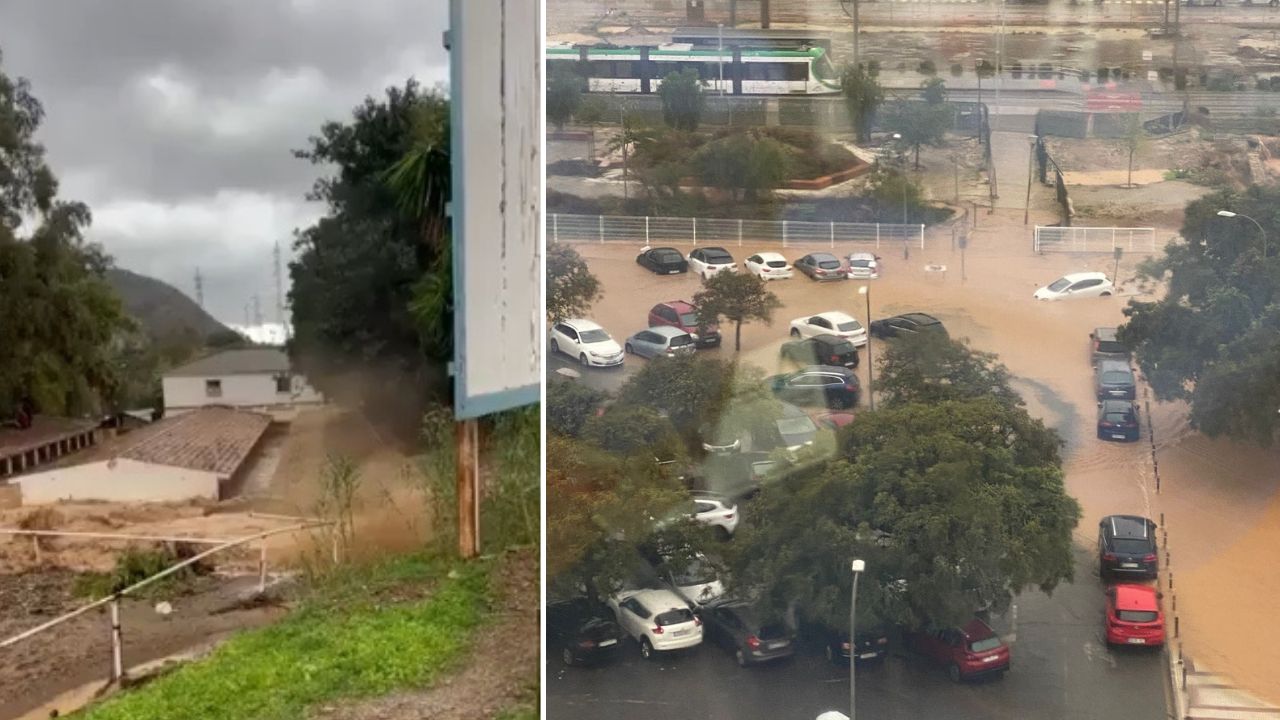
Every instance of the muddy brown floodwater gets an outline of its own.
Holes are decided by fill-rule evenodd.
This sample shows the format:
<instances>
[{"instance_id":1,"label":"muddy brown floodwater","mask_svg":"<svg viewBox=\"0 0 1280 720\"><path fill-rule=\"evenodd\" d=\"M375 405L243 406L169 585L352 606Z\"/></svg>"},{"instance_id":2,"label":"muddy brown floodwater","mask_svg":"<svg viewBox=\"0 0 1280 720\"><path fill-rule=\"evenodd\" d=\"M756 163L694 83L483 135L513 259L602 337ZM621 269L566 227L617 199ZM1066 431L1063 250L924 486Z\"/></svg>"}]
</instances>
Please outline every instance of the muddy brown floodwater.
<instances>
[{"instance_id":1,"label":"muddy brown floodwater","mask_svg":"<svg viewBox=\"0 0 1280 720\"><path fill-rule=\"evenodd\" d=\"M1268 549L1280 542L1280 503L1274 491L1280 459L1277 453L1204 438L1185 428L1185 407L1151 402L1162 486L1157 493L1149 440L1117 445L1095 439L1095 411L1087 341L1093 327L1119 325L1127 296L1041 304L1031 298L1035 289L1069 271L1112 270L1111 254L1035 254L1020 212L999 212L981 216L968 248L963 282L959 250L952 250L950 228L930 229L924 250L916 246L904 260L902 245L882 246L883 277L870 283L873 319L918 309L941 318L954 338L967 338L975 348L996 353L1014 375L1032 413L1060 431L1066 441L1065 462L1067 490L1080 501L1084 513L1074 537L1084 548L1094 547L1098 519L1112 513L1132 513L1165 518L1186 653L1271 701L1280 701L1277 681L1268 669L1280 667L1280 627L1269 612L1280 589L1280 565L1267 561ZM619 340L642 328L647 309L657 302L693 296L701 282L694 276L655 277L635 264L636 244L576 245L602 283L604 295L590 314ZM743 326L741 360L774 373L779 367L777 353L791 319L827 310L842 310L866 322L865 306L855 281L819 285L799 275L770 285L784 304L771 327L758 322ZM791 260L823 247L779 247L749 242L727 247L739 262L755 251L780 250ZM1139 258L1130 253L1121 262L1120 279L1129 278ZM711 353L732 357L732 328L723 328L727 344ZM836 247L837 253L868 249L851 245ZM1121 294L1135 295L1134 285L1126 285ZM947 267L945 272L924 270L930 265ZM866 383L866 362L859 372Z\"/></svg>"}]
</instances>

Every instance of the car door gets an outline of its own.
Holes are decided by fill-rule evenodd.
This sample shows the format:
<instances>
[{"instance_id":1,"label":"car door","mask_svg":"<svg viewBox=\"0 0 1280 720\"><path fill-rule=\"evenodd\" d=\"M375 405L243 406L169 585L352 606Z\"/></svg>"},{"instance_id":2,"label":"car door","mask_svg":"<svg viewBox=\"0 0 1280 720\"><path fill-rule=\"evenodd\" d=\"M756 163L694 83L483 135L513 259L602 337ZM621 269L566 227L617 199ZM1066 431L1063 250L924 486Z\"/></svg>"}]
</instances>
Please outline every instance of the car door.
<instances>
[{"instance_id":1,"label":"car door","mask_svg":"<svg viewBox=\"0 0 1280 720\"><path fill-rule=\"evenodd\" d=\"M836 375L824 374L818 377L822 380L823 396L822 394L823 405L829 408L842 407L848 403L848 398L846 398L844 387L845 387L844 379Z\"/></svg>"},{"instance_id":2,"label":"car door","mask_svg":"<svg viewBox=\"0 0 1280 720\"><path fill-rule=\"evenodd\" d=\"M642 331L636 335L633 341L633 351L637 354L647 358L652 358L661 352L661 342L662 338L657 334L650 331Z\"/></svg>"},{"instance_id":3,"label":"car door","mask_svg":"<svg viewBox=\"0 0 1280 720\"><path fill-rule=\"evenodd\" d=\"M625 599L619 606L618 621L626 633L637 640L644 635L646 614L643 607L634 597Z\"/></svg>"},{"instance_id":4,"label":"car door","mask_svg":"<svg viewBox=\"0 0 1280 720\"><path fill-rule=\"evenodd\" d=\"M688 259L691 270L698 274L702 274L706 268L706 264L703 260L703 251L700 249L695 249L689 253Z\"/></svg>"},{"instance_id":5,"label":"car door","mask_svg":"<svg viewBox=\"0 0 1280 720\"><path fill-rule=\"evenodd\" d=\"M725 646L730 635L729 625L732 617L728 609L717 607L704 615L705 622L704 629L715 644Z\"/></svg>"},{"instance_id":6,"label":"car door","mask_svg":"<svg viewBox=\"0 0 1280 720\"><path fill-rule=\"evenodd\" d=\"M821 346L812 337L799 341L795 348L795 361L805 364L818 364L816 359Z\"/></svg>"},{"instance_id":7,"label":"car door","mask_svg":"<svg viewBox=\"0 0 1280 720\"><path fill-rule=\"evenodd\" d=\"M822 397L824 390L822 376L807 374L803 374L791 378L785 385L786 393L784 399L795 404L807 405L824 404Z\"/></svg>"},{"instance_id":8,"label":"car door","mask_svg":"<svg viewBox=\"0 0 1280 720\"><path fill-rule=\"evenodd\" d=\"M751 255L745 262L749 270L753 273L759 275L763 264L763 260L760 255Z\"/></svg>"},{"instance_id":9,"label":"car door","mask_svg":"<svg viewBox=\"0 0 1280 720\"><path fill-rule=\"evenodd\" d=\"M1071 285L1067 290L1067 294L1073 297L1086 297L1095 296L1102 291L1102 282L1100 279L1093 278L1080 281Z\"/></svg>"},{"instance_id":10,"label":"car door","mask_svg":"<svg viewBox=\"0 0 1280 720\"><path fill-rule=\"evenodd\" d=\"M812 265L812 255L805 255L795 262L795 266L807 275L811 275Z\"/></svg>"}]
</instances>

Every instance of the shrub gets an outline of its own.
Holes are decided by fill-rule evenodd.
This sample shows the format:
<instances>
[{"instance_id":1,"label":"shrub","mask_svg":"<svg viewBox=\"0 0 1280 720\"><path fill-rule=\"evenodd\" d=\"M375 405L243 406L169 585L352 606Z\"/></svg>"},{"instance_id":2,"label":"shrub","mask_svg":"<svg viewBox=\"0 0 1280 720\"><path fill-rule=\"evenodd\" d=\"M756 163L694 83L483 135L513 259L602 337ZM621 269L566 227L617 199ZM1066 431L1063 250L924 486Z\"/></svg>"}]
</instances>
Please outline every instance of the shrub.
<instances>
[{"instance_id":1,"label":"shrub","mask_svg":"<svg viewBox=\"0 0 1280 720\"><path fill-rule=\"evenodd\" d=\"M959 63L953 63L950 67L951 76L958 77L963 74L963 66Z\"/></svg>"},{"instance_id":2,"label":"shrub","mask_svg":"<svg viewBox=\"0 0 1280 720\"><path fill-rule=\"evenodd\" d=\"M918 65L918 70L921 74L930 75L934 75L938 72L935 63L931 60L924 60Z\"/></svg>"}]
</instances>

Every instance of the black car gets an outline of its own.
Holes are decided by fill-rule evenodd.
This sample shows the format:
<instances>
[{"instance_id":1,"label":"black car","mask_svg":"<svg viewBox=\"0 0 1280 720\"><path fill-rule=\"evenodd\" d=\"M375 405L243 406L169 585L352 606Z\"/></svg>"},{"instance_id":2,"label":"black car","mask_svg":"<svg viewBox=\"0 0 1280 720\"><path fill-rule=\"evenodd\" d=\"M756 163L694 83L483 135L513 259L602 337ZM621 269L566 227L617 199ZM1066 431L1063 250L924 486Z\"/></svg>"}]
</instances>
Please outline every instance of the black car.
<instances>
[{"instance_id":1,"label":"black car","mask_svg":"<svg viewBox=\"0 0 1280 720\"><path fill-rule=\"evenodd\" d=\"M1145 517L1127 515L1112 515L1103 518L1099 524L1098 542L1101 577L1105 580L1118 575L1154 578L1158 576L1158 551L1155 531L1158 524Z\"/></svg>"},{"instance_id":2,"label":"black car","mask_svg":"<svg viewBox=\"0 0 1280 720\"><path fill-rule=\"evenodd\" d=\"M638 264L657 274L680 274L688 271L688 262L677 249L669 247L644 248L636 258Z\"/></svg>"},{"instance_id":3,"label":"black car","mask_svg":"<svg viewBox=\"0 0 1280 720\"><path fill-rule=\"evenodd\" d=\"M834 255L827 253L813 253L805 256L794 262L795 268L812 279L819 281L847 279L847 271L843 268L840 260Z\"/></svg>"},{"instance_id":4,"label":"black car","mask_svg":"<svg viewBox=\"0 0 1280 720\"><path fill-rule=\"evenodd\" d=\"M794 373L777 375L769 378L768 384L775 396L786 402L804 406L821 406L831 408L847 408L857 405L860 393L860 384L856 375L847 367L824 365L808 366Z\"/></svg>"},{"instance_id":5,"label":"black car","mask_svg":"<svg viewBox=\"0 0 1280 720\"><path fill-rule=\"evenodd\" d=\"M1134 401L1114 399L1108 399L1098 402L1097 427L1097 438L1107 440L1118 440L1137 441L1140 436L1140 428L1138 407Z\"/></svg>"},{"instance_id":6,"label":"black car","mask_svg":"<svg viewBox=\"0 0 1280 720\"><path fill-rule=\"evenodd\" d=\"M715 643L733 654L740 667L791 656L794 652L794 635L781 620L770 619L745 602L731 600L708 605L701 614L704 630L704 639Z\"/></svg>"},{"instance_id":7,"label":"black car","mask_svg":"<svg viewBox=\"0 0 1280 720\"><path fill-rule=\"evenodd\" d=\"M1131 367L1126 361L1112 360L1101 360L1095 369L1095 392L1098 400L1117 399L1134 400L1136 396L1136 384L1134 374Z\"/></svg>"},{"instance_id":8,"label":"black car","mask_svg":"<svg viewBox=\"0 0 1280 720\"><path fill-rule=\"evenodd\" d=\"M854 368L859 367L859 356L855 346L848 339L829 334L821 334L808 338L784 343L781 348L781 356L802 365L827 365Z\"/></svg>"},{"instance_id":9,"label":"black car","mask_svg":"<svg viewBox=\"0 0 1280 720\"><path fill-rule=\"evenodd\" d=\"M585 597L550 603L546 609L547 637L550 648L559 650L564 665L589 664L611 659L617 652L623 635L607 606L592 602Z\"/></svg>"},{"instance_id":10,"label":"black car","mask_svg":"<svg viewBox=\"0 0 1280 720\"><path fill-rule=\"evenodd\" d=\"M890 338L921 333L938 333L945 337L947 333L946 329L938 319L924 313L914 312L872 321L869 330L871 335L878 338Z\"/></svg>"},{"instance_id":11,"label":"black car","mask_svg":"<svg viewBox=\"0 0 1280 720\"><path fill-rule=\"evenodd\" d=\"M889 648L888 632L883 628L875 628L857 632L852 655L856 662L863 663L883 661L888 656ZM822 633L824 638L825 654L828 660L834 663L846 663L850 661L851 651L847 629L840 631L824 628Z\"/></svg>"},{"instance_id":12,"label":"black car","mask_svg":"<svg viewBox=\"0 0 1280 720\"><path fill-rule=\"evenodd\" d=\"M1117 339L1117 329L1113 327L1098 327L1089 335L1090 341L1091 365L1096 366L1101 360L1118 360L1128 362L1130 358L1130 349Z\"/></svg>"}]
</instances>

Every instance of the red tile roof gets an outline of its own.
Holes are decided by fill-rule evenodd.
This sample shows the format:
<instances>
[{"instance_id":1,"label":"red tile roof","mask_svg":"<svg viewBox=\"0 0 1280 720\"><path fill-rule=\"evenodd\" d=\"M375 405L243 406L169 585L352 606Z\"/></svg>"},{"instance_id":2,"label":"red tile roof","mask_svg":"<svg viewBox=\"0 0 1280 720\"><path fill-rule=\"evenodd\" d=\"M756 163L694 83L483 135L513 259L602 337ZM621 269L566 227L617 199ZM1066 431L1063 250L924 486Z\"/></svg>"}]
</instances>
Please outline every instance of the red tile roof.
<instances>
[{"instance_id":1,"label":"red tile roof","mask_svg":"<svg viewBox=\"0 0 1280 720\"><path fill-rule=\"evenodd\" d=\"M244 462L271 422L270 416L226 407L207 407L164 419L122 437L124 448L112 452L113 456L151 463L213 472L226 476L233 474Z\"/></svg>"}]
</instances>

